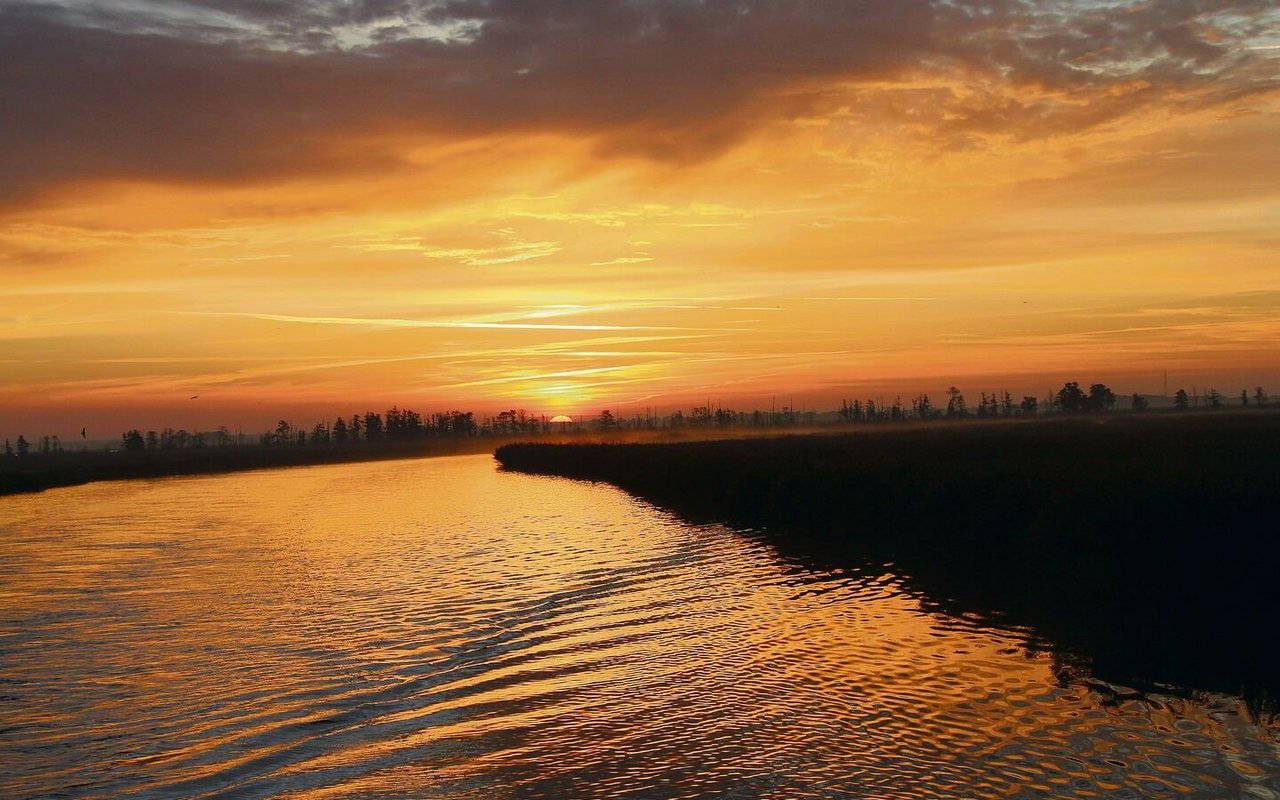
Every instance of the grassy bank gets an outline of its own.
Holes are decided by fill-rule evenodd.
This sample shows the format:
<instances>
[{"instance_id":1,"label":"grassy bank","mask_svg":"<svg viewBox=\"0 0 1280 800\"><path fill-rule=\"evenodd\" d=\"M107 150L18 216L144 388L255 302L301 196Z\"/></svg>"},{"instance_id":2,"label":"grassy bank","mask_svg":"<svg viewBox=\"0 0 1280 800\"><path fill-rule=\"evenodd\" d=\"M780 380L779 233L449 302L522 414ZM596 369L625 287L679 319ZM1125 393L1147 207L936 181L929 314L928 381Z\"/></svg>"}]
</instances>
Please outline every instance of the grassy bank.
<instances>
[{"instance_id":1,"label":"grassy bank","mask_svg":"<svg viewBox=\"0 0 1280 800\"><path fill-rule=\"evenodd\" d=\"M39 491L51 488L78 485L96 481L223 473L258 469L492 452L503 440L470 438L391 443L360 443L325 446L264 446L107 452L103 451L48 453L0 460L0 495Z\"/></svg>"},{"instance_id":2,"label":"grassy bank","mask_svg":"<svg viewBox=\"0 0 1280 800\"><path fill-rule=\"evenodd\" d=\"M669 444L510 445L497 449L504 468L610 482L692 519L766 530L780 551L800 562L825 569L891 562L908 575L927 603L957 613L974 612L1025 627L1088 655L1095 675L1131 684L1150 681L1232 691L1248 686L1267 694L1280 687L1273 633L1280 606L1280 414L1263 412L1109 417L907 427L882 432Z\"/></svg>"}]
</instances>

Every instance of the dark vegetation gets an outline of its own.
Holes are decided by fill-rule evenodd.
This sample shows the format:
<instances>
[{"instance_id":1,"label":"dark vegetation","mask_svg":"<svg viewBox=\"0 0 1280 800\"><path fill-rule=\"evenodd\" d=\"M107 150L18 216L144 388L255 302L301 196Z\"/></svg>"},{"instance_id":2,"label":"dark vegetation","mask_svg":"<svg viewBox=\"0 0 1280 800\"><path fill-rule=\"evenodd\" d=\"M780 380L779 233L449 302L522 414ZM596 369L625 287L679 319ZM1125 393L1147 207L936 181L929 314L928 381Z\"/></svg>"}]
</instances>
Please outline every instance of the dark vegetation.
<instances>
[{"instance_id":1,"label":"dark vegetation","mask_svg":"<svg viewBox=\"0 0 1280 800\"><path fill-rule=\"evenodd\" d=\"M427 414L394 406L382 413L371 411L300 426L281 418L273 428L257 434L233 433L225 426L212 431L131 429L110 447L90 449L83 437L68 444L48 434L31 443L21 434L13 444L6 439L0 465L0 495L105 480L187 474L453 453L488 451L502 440L555 435L680 439L769 436L801 430L944 420L949 421L1113 413L1118 397L1104 384L1094 383L1087 391L1074 381L1040 400L1028 395L1017 401L1007 392L983 392L972 406L955 386L948 390L945 405L937 407L926 393L909 399L842 400L839 410L823 413L789 404L747 411L706 404L661 415L650 409L628 416L605 409L596 416L561 422L514 408L487 417L457 410ZM1219 409L1224 397L1213 389L1204 394L1179 390L1172 403L1179 409ZM1145 412L1152 405L1146 396L1133 394L1128 411ZM1268 397L1260 386L1252 394L1253 409L1266 408ZM1250 392L1241 389L1241 406L1250 407Z\"/></svg>"},{"instance_id":2,"label":"dark vegetation","mask_svg":"<svg viewBox=\"0 0 1280 800\"><path fill-rule=\"evenodd\" d=\"M362 442L340 447L267 447L259 446L140 450L132 451L66 451L23 458L7 459L0 467L0 495L36 491L97 481L220 473L257 469L488 452L497 444L493 439L450 439L372 444Z\"/></svg>"},{"instance_id":3,"label":"dark vegetation","mask_svg":"<svg viewBox=\"0 0 1280 800\"><path fill-rule=\"evenodd\" d=\"M841 434L665 444L508 444L496 456L506 469L608 482L690 518L767 531L766 535L783 554L823 569L894 565L930 606L1023 628L1085 660L1093 677L1129 686L1159 684L1244 694L1259 708L1268 707L1280 684L1274 632L1280 600L1280 413L1259 409L1253 413L1125 414L959 424L934 423Z\"/></svg>"},{"instance_id":4,"label":"dark vegetation","mask_svg":"<svg viewBox=\"0 0 1280 800\"><path fill-rule=\"evenodd\" d=\"M161 431L133 429L122 434L116 446L91 450L86 445L65 445L55 436L44 436L35 451L22 435L14 448L7 440L0 466L0 495L35 491L96 481L238 471L264 468L485 452L511 436L549 432L549 422L512 409L478 422L472 412L451 411L427 415L395 406L380 414L371 411L303 427L281 419L274 428L256 435L233 433L224 426L214 431L196 432L166 428Z\"/></svg>"}]
</instances>

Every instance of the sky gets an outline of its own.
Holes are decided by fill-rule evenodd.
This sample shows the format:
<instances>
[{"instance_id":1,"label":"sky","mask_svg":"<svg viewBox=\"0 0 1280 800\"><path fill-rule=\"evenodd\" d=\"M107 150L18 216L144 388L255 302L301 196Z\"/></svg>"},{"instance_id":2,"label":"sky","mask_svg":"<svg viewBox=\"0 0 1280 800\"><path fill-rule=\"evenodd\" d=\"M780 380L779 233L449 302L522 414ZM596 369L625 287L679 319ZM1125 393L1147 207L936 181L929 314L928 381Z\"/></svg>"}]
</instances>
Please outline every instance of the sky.
<instances>
[{"instance_id":1,"label":"sky","mask_svg":"<svg viewBox=\"0 0 1280 800\"><path fill-rule=\"evenodd\" d=\"M391 406L584 414L701 404L837 406L840 398L1001 389L1042 396L1066 380L1105 381L1120 393L1212 386L1226 393L1280 383L1280 11L1271 0L759 0L45 0L0 0L0 434L115 434L128 427L263 427L283 415L323 417Z\"/></svg>"}]
</instances>

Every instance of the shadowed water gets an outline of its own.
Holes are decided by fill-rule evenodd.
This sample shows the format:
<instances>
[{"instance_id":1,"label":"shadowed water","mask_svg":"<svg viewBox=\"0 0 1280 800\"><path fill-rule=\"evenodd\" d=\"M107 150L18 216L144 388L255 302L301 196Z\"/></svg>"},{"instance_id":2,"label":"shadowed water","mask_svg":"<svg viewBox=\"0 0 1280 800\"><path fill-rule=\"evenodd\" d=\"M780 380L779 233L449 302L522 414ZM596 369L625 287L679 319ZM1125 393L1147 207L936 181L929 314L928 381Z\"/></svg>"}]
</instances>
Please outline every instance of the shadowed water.
<instances>
[{"instance_id":1,"label":"shadowed water","mask_svg":"<svg viewBox=\"0 0 1280 800\"><path fill-rule=\"evenodd\" d=\"M1233 697L1144 695L1071 678L1051 652L1023 647L1023 633L928 611L890 570L824 571L784 558L764 541L716 526L692 526L610 487L496 471L491 458L482 456L336 466L82 487L0 500L0 798L125 798L865 797L869 798L1164 797L1280 798L1280 749Z\"/></svg>"}]
</instances>

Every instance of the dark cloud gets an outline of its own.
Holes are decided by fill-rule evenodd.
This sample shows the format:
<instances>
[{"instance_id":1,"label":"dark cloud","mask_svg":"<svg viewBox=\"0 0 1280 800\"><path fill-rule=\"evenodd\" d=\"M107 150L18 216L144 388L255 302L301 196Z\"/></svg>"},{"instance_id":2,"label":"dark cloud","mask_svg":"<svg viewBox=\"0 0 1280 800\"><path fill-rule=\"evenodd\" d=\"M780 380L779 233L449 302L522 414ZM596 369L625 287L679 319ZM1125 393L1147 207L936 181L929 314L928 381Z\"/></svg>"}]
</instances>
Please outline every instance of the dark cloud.
<instances>
[{"instance_id":1,"label":"dark cloud","mask_svg":"<svg viewBox=\"0 0 1280 800\"><path fill-rule=\"evenodd\" d=\"M0 148L0 201L12 201L74 181L119 178L216 182L300 172L386 168L395 164L394 153L350 145L385 133L461 135L550 130L595 136L602 154L637 153L660 159L694 159L726 147L763 119L805 112L820 102L822 83L926 74L983 87L973 91L936 93L916 106L879 98L863 110L898 114L941 142L970 144L983 135L1041 136L1097 124L1154 103L1211 104L1276 89L1275 64L1242 46L1277 20L1271 0L1176 0L1119 7L1083 2L1019 2L1015 0L632 0L440 0L148 2L101 2L73 7L21 4L0 10Z\"/></svg>"}]
</instances>

